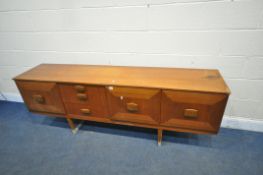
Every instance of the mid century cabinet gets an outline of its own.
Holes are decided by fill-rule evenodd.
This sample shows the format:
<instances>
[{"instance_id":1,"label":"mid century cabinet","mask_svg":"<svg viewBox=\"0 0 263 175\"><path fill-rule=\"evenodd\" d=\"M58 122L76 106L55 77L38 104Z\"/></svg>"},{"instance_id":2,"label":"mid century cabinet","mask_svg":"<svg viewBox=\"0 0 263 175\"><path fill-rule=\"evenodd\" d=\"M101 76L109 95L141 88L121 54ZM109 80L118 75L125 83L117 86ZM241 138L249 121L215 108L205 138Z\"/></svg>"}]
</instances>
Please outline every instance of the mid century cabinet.
<instances>
[{"instance_id":1,"label":"mid century cabinet","mask_svg":"<svg viewBox=\"0 0 263 175\"><path fill-rule=\"evenodd\" d=\"M163 130L167 130L183 132L216 134L219 130L222 119L230 91L218 70L196 69L168 68L123 67L117 66L66 65L56 64L42 64L14 78L18 88L20 91L25 103L30 111L47 115L65 117L73 131L76 127L72 119L76 119L142 127L153 128L158 130L158 144L161 144Z\"/></svg>"}]
</instances>

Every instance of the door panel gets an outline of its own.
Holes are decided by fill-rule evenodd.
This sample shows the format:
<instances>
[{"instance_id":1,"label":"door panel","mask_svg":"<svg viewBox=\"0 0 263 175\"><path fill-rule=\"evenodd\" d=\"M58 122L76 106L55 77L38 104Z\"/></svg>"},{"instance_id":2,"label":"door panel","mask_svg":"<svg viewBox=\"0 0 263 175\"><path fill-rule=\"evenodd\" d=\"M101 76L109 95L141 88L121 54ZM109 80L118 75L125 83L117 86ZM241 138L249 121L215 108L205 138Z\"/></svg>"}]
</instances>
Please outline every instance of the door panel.
<instances>
[{"instance_id":1,"label":"door panel","mask_svg":"<svg viewBox=\"0 0 263 175\"><path fill-rule=\"evenodd\" d=\"M161 91L157 89L138 88L122 87L115 87L109 86L107 92L107 96L109 109L112 120L124 121L128 122L148 124L158 124L160 119L160 105Z\"/></svg>"},{"instance_id":2,"label":"door panel","mask_svg":"<svg viewBox=\"0 0 263 175\"><path fill-rule=\"evenodd\" d=\"M64 108L59 92L58 87L56 83L48 82L42 82L22 81L16 81L16 83L20 91L25 102L30 110L38 112L44 112L53 113L64 114L65 112Z\"/></svg>"},{"instance_id":3,"label":"door panel","mask_svg":"<svg viewBox=\"0 0 263 175\"><path fill-rule=\"evenodd\" d=\"M166 126L172 127L176 127L188 129L196 129L217 132L219 128L225 108L228 96L224 94L206 93L192 92L182 91L164 90L162 95L161 120L161 125Z\"/></svg>"}]
</instances>

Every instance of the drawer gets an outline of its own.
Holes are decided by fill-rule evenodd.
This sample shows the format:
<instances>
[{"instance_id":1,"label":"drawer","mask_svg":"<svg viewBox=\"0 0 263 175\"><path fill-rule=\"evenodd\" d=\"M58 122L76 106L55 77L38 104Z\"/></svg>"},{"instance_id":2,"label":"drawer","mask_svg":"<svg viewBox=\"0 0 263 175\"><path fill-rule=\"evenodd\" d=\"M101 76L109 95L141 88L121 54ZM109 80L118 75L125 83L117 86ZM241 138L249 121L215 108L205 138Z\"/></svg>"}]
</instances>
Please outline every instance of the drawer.
<instances>
[{"instance_id":1,"label":"drawer","mask_svg":"<svg viewBox=\"0 0 263 175\"><path fill-rule=\"evenodd\" d=\"M110 115L112 120L127 122L139 123L146 124L158 124L160 117L160 109L161 91L157 89L138 88L122 87L118 87L108 86L107 89L107 97Z\"/></svg>"},{"instance_id":2,"label":"drawer","mask_svg":"<svg viewBox=\"0 0 263 175\"><path fill-rule=\"evenodd\" d=\"M175 127L187 129L191 129L208 131L217 132L219 128L225 108L228 97L228 95L224 94L194 92L180 91L164 90L162 95L161 116L161 125L171 127Z\"/></svg>"},{"instance_id":3,"label":"drawer","mask_svg":"<svg viewBox=\"0 0 263 175\"><path fill-rule=\"evenodd\" d=\"M39 112L46 112L51 113L64 114L65 112L64 107L62 101L60 97L58 86L54 83L48 82L41 82L21 81L16 81L16 83L26 104L29 109L29 110Z\"/></svg>"},{"instance_id":4,"label":"drawer","mask_svg":"<svg viewBox=\"0 0 263 175\"><path fill-rule=\"evenodd\" d=\"M62 96L63 101L64 101L67 113L69 114L85 116L108 117L108 113L106 97L105 87L103 86L81 85L77 84L61 84L59 85ZM90 111L89 114L87 112L88 110ZM85 113L84 109L87 109Z\"/></svg>"},{"instance_id":5,"label":"drawer","mask_svg":"<svg viewBox=\"0 0 263 175\"><path fill-rule=\"evenodd\" d=\"M61 84L59 85L62 96L63 101L66 102L76 103L85 104L89 104L101 106L102 105L103 107L106 103L106 100L105 87L101 86L84 85L76 84Z\"/></svg>"},{"instance_id":6,"label":"drawer","mask_svg":"<svg viewBox=\"0 0 263 175\"><path fill-rule=\"evenodd\" d=\"M87 118L92 117L107 117L108 115L107 108L105 106L101 106L92 104L88 105L87 104L71 103L65 103L65 105L67 112L69 115L86 116Z\"/></svg>"}]
</instances>

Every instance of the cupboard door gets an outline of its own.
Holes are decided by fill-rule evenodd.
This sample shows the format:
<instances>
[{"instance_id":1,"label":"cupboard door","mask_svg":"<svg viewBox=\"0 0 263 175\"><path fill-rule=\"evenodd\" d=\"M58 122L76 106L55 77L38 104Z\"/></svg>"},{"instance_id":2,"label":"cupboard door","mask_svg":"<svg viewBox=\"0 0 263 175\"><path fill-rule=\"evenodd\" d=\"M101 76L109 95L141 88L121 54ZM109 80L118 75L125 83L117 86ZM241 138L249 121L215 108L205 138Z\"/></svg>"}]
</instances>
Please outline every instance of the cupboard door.
<instances>
[{"instance_id":1,"label":"cupboard door","mask_svg":"<svg viewBox=\"0 0 263 175\"><path fill-rule=\"evenodd\" d=\"M224 112L228 96L229 95L222 94L210 93L192 92L182 91L164 90L162 95L161 116L161 125L164 126L181 128L188 129L209 131L213 132L217 132L219 128Z\"/></svg>"},{"instance_id":2,"label":"cupboard door","mask_svg":"<svg viewBox=\"0 0 263 175\"><path fill-rule=\"evenodd\" d=\"M43 82L23 81L16 81L16 83L29 110L37 112L44 112L51 113L64 114L65 112L64 108L59 92L58 87L56 83L48 82Z\"/></svg>"},{"instance_id":3,"label":"cupboard door","mask_svg":"<svg viewBox=\"0 0 263 175\"><path fill-rule=\"evenodd\" d=\"M112 120L127 122L147 124L158 124L160 117L160 102L161 94L160 90L156 89L139 88L121 87L117 87L109 86L107 89L107 96L110 115Z\"/></svg>"}]
</instances>

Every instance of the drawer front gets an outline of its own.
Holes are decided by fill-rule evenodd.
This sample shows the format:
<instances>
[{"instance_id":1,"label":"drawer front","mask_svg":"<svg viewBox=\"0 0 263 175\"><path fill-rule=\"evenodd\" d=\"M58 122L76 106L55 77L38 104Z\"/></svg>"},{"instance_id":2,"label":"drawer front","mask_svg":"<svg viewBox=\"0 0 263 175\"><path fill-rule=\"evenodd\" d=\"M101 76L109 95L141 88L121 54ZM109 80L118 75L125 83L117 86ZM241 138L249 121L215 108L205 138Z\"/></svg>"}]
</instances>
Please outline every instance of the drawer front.
<instances>
[{"instance_id":1,"label":"drawer front","mask_svg":"<svg viewBox=\"0 0 263 175\"><path fill-rule=\"evenodd\" d=\"M59 93L58 87L56 83L46 82L41 82L21 81L16 81L16 83L27 106L31 111L52 113L63 114L65 113L64 107Z\"/></svg>"},{"instance_id":2,"label":"drawer front","mask_svg":"<svg viewBox=\"0 0 263 175\"><path fill-rule=\"evenodd\" d=\"M77 84L61 84L59 85L62 97L63 100L66 105L66 109L69 114L80 115L86 115L88 114L84 112L80 112L80 109L88 109L91 111L89 115L90 116L103 117L107 117L108 115L106 96L105 87L103 86L81 85Z\"/></svg>"},{"instance_id":3,"label":"drawer front","mask_svg":"<svg viewBox=\"0 0 263 175\"><path fill-rule=\"evenodd\" d=\"M101 106L83 104L73 103L65 103L65 106L68 114L71 115L81 116L85 118L94 117L106 117L108 116L107 109Z\"/></svg>"},{"instance_id":4,"label":"drawer front","mask_svg":"<svg viewBox=\"0 0 263 175\"><path fill-rule=\"evenodd\" d=\"M217 132L220 126L223 115L228 97L227 95L223 94L219 94L192 92L180 91L164 90L162 95L161 116L161 125L171 127L176 127L180 128L201 130L215 132Z\"/></svg>"},{"instance_id":5,"label":"drawer front","mask_svg":"<svg viewBox=\"0 0 263 175\"><path fill-rule=\"evenodd\" d=\"M91 86L86 85L72 84L61 84L59 85L62 96L63 101L66 102L76 103L85 104L95 104L97 105L106 104L106 101L105 88L101 86L95 86L89 85Z\"/></svg>"},{"instance_id":6,"label":"drawer front","mask_svg":"<svg viewBox=\"0 0 263 175\"><path fill-rule=\"evenodd\" d=\"M136 88L122 87L118 87L108 86L107 89L107 97L110 115L112 120L128 122L148 124L158 124L160 117L160 106L161 94L160 90L156 89Z\"/></svg>"}]
</instances>

